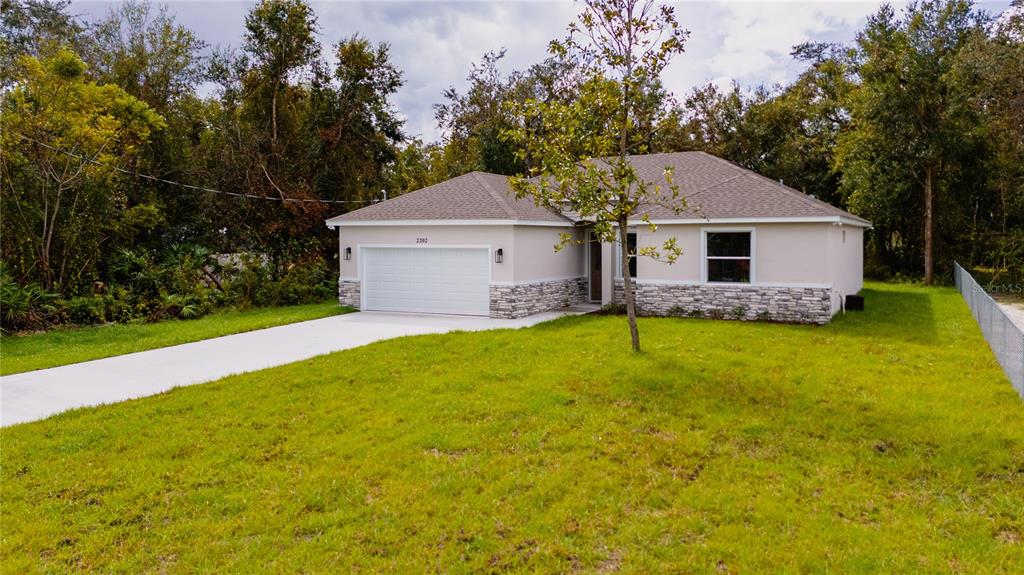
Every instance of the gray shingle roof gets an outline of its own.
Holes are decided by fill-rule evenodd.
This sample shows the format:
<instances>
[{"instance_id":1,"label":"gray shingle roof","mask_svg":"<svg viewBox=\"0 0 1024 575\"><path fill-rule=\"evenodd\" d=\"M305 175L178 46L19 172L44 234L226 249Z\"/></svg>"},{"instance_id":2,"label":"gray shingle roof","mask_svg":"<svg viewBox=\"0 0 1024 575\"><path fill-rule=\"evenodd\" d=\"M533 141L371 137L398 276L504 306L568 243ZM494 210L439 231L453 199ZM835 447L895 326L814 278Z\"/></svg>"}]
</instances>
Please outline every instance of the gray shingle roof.
<instances>
[{"instance_id":1,"label":"gray shingle roof","mask_svg":"<svg viewBox=\"0 0 1024 575\"><path fill-rule=\"evenodd\" d=\"M867 224L867 221L843 210L728 161L703 152L680 152L629 157L639 176L645 182L663 183L665 167L673 168L673 180L688 203L686 209L679 213L669 207L657 205L641 207L638 215L646 214L653 219L696 218L720 219L725 218L749 218L844 217Z\"/></svg>"},{"instance_id":2,"label":"gray shingle roof","mask_svg":"<svg viewBox=\"0 0 1024 575\"><path fill-rule=\"evenodd\" d=\"M632 156L630 160L643 180L652 183L664 183L664 169L672 168L674 181L687 201L686 209L678 213L665 205L642 206L637 215L647 214L653 219L700 219L841 217L868 224L865 220L756 173L704 152L681 152ZM527 199L516 199L505 176L475 172L474 172L327 220L328 224L361 221L425 220L468 220L489 219L554 222L569 222L566 218Z\"/></svg>"},{"instance_id":3,"label":"gray shingle roof","mask_svg":"<svg viewBox=\"0 0 1024 575\"><path fill-rule=\"evenodd\" d=\"M492 219L568 223L567 219L552 211L538 206L530 199L517 199L512 192L506 176L479 172L473 172L332 218L327 224L356 221L436 220L477 220Z\"/></svg>"}]
</instances>

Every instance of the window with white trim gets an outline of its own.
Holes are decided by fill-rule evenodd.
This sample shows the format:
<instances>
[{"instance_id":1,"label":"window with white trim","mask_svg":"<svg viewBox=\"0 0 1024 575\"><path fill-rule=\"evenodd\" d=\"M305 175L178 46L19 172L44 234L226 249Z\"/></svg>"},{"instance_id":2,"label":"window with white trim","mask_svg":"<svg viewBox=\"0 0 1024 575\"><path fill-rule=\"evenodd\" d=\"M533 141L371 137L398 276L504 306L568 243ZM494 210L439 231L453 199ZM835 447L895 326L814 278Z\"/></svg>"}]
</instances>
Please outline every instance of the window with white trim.
<instances>
[{"instance_id":1,"label":"window with white trim","mask_svg":"<svg viewBox=\"0 0 1024 575\"><path fill-rule=\"evenodd\" d=\"M705 261L707 281L711 283L751 283L751 249L752 235L750 231L709 232L705 234Z\"/></svg>"},{"instance_id":2,"label":"window with white trim","mask_svg":"<svg viewBox=\"0 0 1024 575\"><path fill-rule=\"evenodd\" d=\"M633 232L627 232L627 248L626 253L631 255L628 265L629 265L630 278L637 279L637 233ZM622 271L621 262L622 264L623 251L620 244L616 243L615 246L616 257L615 278L622 279Z\"/></svg>"}]
</instances>

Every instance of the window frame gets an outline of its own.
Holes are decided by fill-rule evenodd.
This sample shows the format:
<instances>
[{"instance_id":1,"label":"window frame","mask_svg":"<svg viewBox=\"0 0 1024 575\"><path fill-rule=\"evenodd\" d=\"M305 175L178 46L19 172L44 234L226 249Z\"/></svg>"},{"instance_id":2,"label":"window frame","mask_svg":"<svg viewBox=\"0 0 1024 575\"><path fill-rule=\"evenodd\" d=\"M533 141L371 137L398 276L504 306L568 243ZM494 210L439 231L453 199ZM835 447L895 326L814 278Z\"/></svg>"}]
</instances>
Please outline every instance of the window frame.
<instances>
[{"instance_id":1,"label":"window frame","mask_svg":"<svg viewBox=\"0 0 1024 575\"><path fill-rule=\"evenodd\" d=\"M756 285L757 281L756 250L757 243L755 227L717 227L713 228L701 228L701 257L700 270L701 284L728 286L745 286ZM725 257L717 256L708 258L707 242L709 233L750 233L750 257ZM749 282L728 282L708 281L708 265L709 259L720 259L749 260L750 264L749 275Z\"/></svg>"},{"instance_id":2,"label":"window frame","mask_svg":"<svg viewBox=\"0 0 1024 575\"><path fill-rule=\"evenodd\" d=\"M614 243L614 256L615 268L613 277L617 280L623 279L621 270L621 266L624 250L617 240ZM639 251L640 243L640 235L635 227L629 227L627 230L627 237L630 233L636 237L636 247ZM631 275L632 279L636 280L639 272L639 255L633 258L636 267L637 273Z\"/></svg>"}]
</instances>

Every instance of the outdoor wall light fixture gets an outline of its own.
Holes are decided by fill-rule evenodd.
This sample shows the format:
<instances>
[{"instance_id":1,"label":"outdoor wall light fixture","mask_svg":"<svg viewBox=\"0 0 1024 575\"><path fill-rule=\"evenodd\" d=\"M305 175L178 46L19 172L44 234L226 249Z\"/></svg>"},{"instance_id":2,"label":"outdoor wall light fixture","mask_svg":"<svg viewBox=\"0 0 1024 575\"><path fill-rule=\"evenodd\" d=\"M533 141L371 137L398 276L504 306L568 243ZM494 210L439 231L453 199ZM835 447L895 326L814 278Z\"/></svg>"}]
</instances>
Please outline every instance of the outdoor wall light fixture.
<instances>
[{"instance_id":1,"label":"outdoor wall light fixture","mask_svg":"<svg viewBox=\"0 0 1024 575\"><path fill-rule=\"evenodd\" d=\"M344 251L344 260L349 261L347 260L351 260L352 251L351 247L346 247Z\"/></svg>"},{"instance_id":2,"label":"outdoor wall light fixture","mask_svg":"<svg viewBox=\"0 0 1024 575\"><path fill-rule=\"evenodd\" d=\"M502 263L503 259L503 250L500 248L495 251L495 263Z\"/></svg>"}]
</instances>

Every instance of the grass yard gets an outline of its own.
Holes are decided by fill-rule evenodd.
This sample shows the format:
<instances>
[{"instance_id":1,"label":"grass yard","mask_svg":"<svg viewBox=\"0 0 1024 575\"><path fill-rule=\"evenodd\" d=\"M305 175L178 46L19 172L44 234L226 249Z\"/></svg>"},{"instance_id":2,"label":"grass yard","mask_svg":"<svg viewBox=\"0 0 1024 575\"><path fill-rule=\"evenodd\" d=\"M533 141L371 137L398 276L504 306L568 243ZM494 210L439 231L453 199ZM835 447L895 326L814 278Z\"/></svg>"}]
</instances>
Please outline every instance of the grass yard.
<instances>
[{"instance_id":1,"label":"grass yard","mask_svg":"<svg viewBox=\"0 0 1024 575\"><path fill-rule=\"evenodd\" d=\"M955 290L874 285L865 290L868 311L841 317L826 328L682 319L642 319L643 355L630 354L624 317L570 317L526 330L403 338L126 403L79 411L2 430L2 571L6 572L397 572L775 573L780 572L895 573L1022 573L1024 564L1024 404L1008 384Z\"/></svg>"},{"instance_id":2,"label":"grass yard","mask_svg":"<svg viewBox=\"0 0 1024 575\"><path fill-rule=\"evenodd\" d=\"M326 317L351 311L332 301L327 303L220 312L194 320L176 320L145 324L113 324L91 327L64 329L22 336L4 336L0 341L0 376L69 364L185 343L248 331Z\"/></svg>"}]
</instances>

